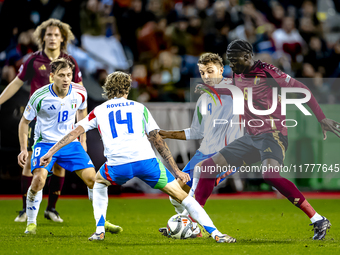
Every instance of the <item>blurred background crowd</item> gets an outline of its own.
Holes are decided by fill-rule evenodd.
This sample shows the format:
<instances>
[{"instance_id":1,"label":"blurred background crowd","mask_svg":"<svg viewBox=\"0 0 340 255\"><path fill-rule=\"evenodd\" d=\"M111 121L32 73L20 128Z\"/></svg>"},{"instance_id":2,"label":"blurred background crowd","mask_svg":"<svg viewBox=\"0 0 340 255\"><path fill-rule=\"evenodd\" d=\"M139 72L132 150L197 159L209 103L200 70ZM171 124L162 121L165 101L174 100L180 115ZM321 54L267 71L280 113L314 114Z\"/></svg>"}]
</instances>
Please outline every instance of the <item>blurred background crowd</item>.
<instances>
[{"instance_id":1,"label":"blurred background crowd","mask_svg":"<svg viewBox=\"0 0 340 255\"><path fill-rule=\"evenodd\" d=\"M115 70L123 70L132 73L134 83L131 98L143 102L183 102L190 101L190 78L199 77L197 62L199 55L205 52L219 53L225 61L225 76L230 76L231 72L225 54L228 43L237 38L246 39L254 45L255 58L275 65L285 72L296 78L310 78L302 80L315 94L319 102L332 104L340 102L340 87L333 78L340 77L340 20L338 12L340 8L339 0L219 0L4 0L0 0L0 21L1 25L0 58L1 85L6 86L16 75L20 66L37 47L32 39L32 34L36 26L49 18L57 18L71 26L76 39L67 51L75 57L83 73L85 87L99 87L104 81L107 74Z\"/></svg>"}]
</instances>

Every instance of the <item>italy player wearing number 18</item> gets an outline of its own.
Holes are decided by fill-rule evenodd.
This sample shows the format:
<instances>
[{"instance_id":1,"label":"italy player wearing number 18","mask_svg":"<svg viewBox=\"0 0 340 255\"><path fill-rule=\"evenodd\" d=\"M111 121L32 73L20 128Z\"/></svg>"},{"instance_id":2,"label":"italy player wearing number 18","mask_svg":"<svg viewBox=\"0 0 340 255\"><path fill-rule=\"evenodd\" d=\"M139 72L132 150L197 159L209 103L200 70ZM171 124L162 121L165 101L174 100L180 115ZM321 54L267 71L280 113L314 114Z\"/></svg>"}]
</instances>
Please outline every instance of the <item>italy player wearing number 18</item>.
<instances>
[{"instance_id":1,"label":"italy player wearing number 18","mask_svg":"<svg viewBox=\"0 0 340 255\"><path fill-rule=\"evenodd\" d=\"M52 60L60 58L65 58L70 60L74 65L72 77L72 81L82 85L82 76L76 61L74 58L66 53L68 43L74 39L74 36L69 25L58 20L50 18L37 27L33 36L39 47L39 50L31 55L20 68L17 76L5 89L0 96L0 106L8 100L22 87L25 81L30 87L30 97L37 90L49 83L53 82L50 75L51 71L50 64ZM47 207L44 214L44 217L55 222L64 222L56 210L56 204L62 189L65 177L65 170L56 163L53 168L53 174L50 178L49 183L49 197ZM24 222L27 220L26 207L26 195L32 180L31 167L29 159L24 166L19 161L19 165L23 168L21 180L21 192L22 196L23 210L19 211L19 215L15 218L15 222ZM34 130L36 121L32 120L29 125L27 149L30 158L32 155L32 147L34 144ZM79 140L86 149L86 136L82 136Z\"/></svg>"},{"instance_id":2,"label":"italy player wearing number 18","mask_svg":"<svg viewBox=\"0 0 340 255\"><path fill-rule=\"evenodd\" d=\"M56 163L67 170L72 172L75 171L88 187L90 201L92 198L92 190L95 179L95 173L94 166L90 158L78 140L74 139L69 145L55 155L50 163L42 168L39 164L40 159L57 141L74 128L76 113L79 112L78 117L78 121L85 117L84 110L87 106L87 93L84 87L71 83L72 77L72 70L74 66L69 60L61 58L51 62L51 73L54 83L46 85L36 91L31 97L27 105L19 125L19 137L21 152L18 157L19 161L24 164L29 160L26 146L27 142L28 125L35 117L37 120L34 137L35 141L31 163L31 171L33 175L33 179L27 194L27 223L26 234L36 234L36 220L42 198L42 191L48 174L51 170L54 163ZM115 227L117 231L121 231L119 227Z\"/></svg>"}]
</instances>

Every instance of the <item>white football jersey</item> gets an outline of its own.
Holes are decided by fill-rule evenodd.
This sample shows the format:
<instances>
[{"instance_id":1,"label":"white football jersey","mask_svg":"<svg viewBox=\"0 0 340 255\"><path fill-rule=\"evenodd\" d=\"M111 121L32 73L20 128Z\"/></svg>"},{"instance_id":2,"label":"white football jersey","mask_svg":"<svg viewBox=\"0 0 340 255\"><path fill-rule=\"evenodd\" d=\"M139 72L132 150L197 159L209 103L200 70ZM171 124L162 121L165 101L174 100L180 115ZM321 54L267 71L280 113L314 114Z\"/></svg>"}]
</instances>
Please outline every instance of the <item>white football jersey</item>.
<instances>
[{"instance_id":1,"label":"white football jersey","mask_svg":"<svg viewBox=\"0 0 340 255\"><path fill-rule=\"evenodd\" d=\"M187 140L192 139L203 139L200 146L199 151L206 155L217 152L236 139L243 136L243 126L239 124L234 124L242 122L239 115L233 115L233 101L231 96L227 95L220 95L222 106L217 96L213 93L211 93L212 97L207 93L203 93L200 97L197 102L191 126L190 128L184 129ZM230 79L223 79L218 85L220 88L224 84L230 85Z\"/></svg>"},{"instance_id":2,"label":"white football jersey","mask_svg":"<svg viewBox=\"0 0 340 255\"><path fill-rule=\"evenodd\" d=\"M37 118L34 136L35 142L56 143L74 128L76 113L78 109L85 109L87 106L87 94L86 89L82 86L71 82L67 96L62 99L56 95L52 88L52 84L48 84L37 90L35 92L30 98L23 115L28 121Z\"/></svg>"},{"instance_id":3,"label":"white football jersey","mask_svg":"<svg viewBox=\"0 0 340 255\"><path fill-rule=\"evenodd\" d=\"M149 134L150 131L155 130L159 130L159 128L149 111L143 104L123 98L114 98L116 99L111 99L98 106L85 118L81 121L77 123L77 126L81 125L84 129L86 131L97 128L101 136L104 147L104 154L107 159L107 164L111 166L124 164L152 158L157 158L145 133Z\"/></svg>"}]
</instances>

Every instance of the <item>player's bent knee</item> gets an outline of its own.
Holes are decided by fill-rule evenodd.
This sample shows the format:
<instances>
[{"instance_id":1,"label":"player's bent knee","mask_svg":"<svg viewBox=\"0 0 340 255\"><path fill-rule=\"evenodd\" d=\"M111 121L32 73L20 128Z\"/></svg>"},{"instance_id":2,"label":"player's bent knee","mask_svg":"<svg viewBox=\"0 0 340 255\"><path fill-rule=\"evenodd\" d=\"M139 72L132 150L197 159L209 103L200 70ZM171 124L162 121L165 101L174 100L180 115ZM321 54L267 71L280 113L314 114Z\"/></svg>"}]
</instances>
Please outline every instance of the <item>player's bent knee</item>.
<instances>
[{"instance_id":1,"label":"player's bent knee","mask_svg":"<svg viewBox=\"0 0 340 255\"><path fill-rule=\"evenodd\" d=\"M176 180L170 183L169 183L162 189L161 190L166 193L170 196L175 200L180 203L185 199L188 195L180 186Z\"/></svg>"},{"instance_id":2,"label":"player's bent knee","mask_svg":"<svg viewBox=\"0 0 340 255\"><path fill-rule=\"evenodd\" d=\"M47 175L47 170L42 168L37 168L39 169L35 169L33 173L33 178L31 186L32 186L33 190L37 191L41 190L44 186L46 181Z\"/></svg>"},{"instance_id":3,"label":"player's bent knee","mask_svg":"<svg viewBox=\"0 0 340 255\"><path fill-rule=\"evenodd\" d=\"M87 186L91 189L93 188L95 181L96 172L95 172L94 168L90 167L92 168L88 168L80 170L75 171L78 176L82 179Z\"/></svg>"}]
</instances>

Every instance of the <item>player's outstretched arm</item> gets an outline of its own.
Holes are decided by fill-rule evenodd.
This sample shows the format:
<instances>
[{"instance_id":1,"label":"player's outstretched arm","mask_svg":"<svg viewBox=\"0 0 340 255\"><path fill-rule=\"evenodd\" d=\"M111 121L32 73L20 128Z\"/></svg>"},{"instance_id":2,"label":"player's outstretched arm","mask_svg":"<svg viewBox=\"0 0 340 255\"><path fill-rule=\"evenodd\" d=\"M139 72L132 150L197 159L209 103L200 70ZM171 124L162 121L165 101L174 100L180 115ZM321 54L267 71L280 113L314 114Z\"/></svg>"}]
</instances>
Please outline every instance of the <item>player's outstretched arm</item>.
<instances>
[{"instance_id":1,"label":"player's outstretched arm","mask_svg":"<svg viewBox=\"0 0 340 255\"><path fill-rule=\"evenodd\" d=\"M59 142L54 145L40 160L40 164L38 165L45 167L50 163L53 155L59 150L63 147L67 145L73 141L78 137L85 132L84 128L82 126L78 126L77 128L73 130L62 138Z\"/></svg>"},{"instance_id":2,"label":"player's outstretched arm","mask_svg":"<svg viewBox=\"0 0 340 255\"><path fill-rule=\"evenodd\" d=\"M31 121L27 120L23 115L19 124L19 131L18 129L20 148L20 153L18 156L18 164L23 168L26 163L28 155L27 147L28 133L28 126Z\"/></svg>"},{"instance_id":3,"label":"player's outstretched arm","mask_svg":"<svg viewBox=\"0 0 340 255\"><path fill-rule=\"evenodd\" d=\"M160 135L162 139L167 139L165 138L171 139L186 140L186 138L184 130L177 131L173 131L159 130L159 135Z\"/></svg>"},{"instance_id":4,"label":"player's outstretched arm","mask_svg":"<svg viewBox=\"0 0 340 255\"><path fill-rule=\"evenodd\" d=\"M326 134L328 130L329 131L340 137L339 132L340 134L340 123L330 119L327 119L322 110L316 99L308 87L295 79L291 78L289 83L287 82L281 82L278 84L282 87L294 87L303 88L309 91L311 95L311 99L307 102L307 104L311 109L320 123L322 128L322 131L324 136L324 140L326 140L327 136Z\"/></svg>"},{"instance_id":5,"label":"player's outstretched arm","mask_svg":"<svg viewBox=\"0 0 340 255\"><path fill-rule=\"evenodd\" d=\"M5 90L1 93L0 98L0 105L1 105L11 98L22 86L25 83L17 77L5 88Z\"/></svg>"},{"instance_id":6,"label":"player's outstretched arm","mask_svg":"<svg viewBox=\"0 0 340 255\"><path fill-rule=\"evenodd\" d=\"M164 141L159 134L157 130L152 130L149 134L149 140L153 143L157 150L163 158L170 166L173 173L176 178L180 178L184 183L190 181L190 176L187 174L180 171L174 159L173 158L171 153L167 145Z\"/></svg>"},{"instance_id":7,"label":"player's outstretched arm","mask_svg":"<svg viewBox=\"0 0 340 255\"><path fill-rule=\"evenodd\" d=\"M77 122L81 121L83 119L87 116L87 108L83 109L79 109L77 112ZM85 131L79 138L80 138L79 140L81 144L85 151L87 151L86 135Z\"/></svg>"}]
</instances>

